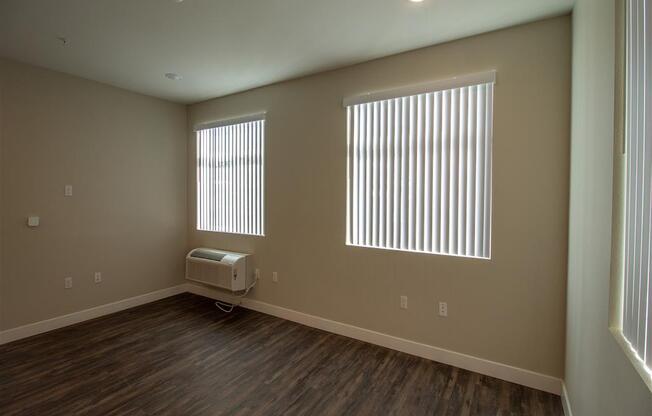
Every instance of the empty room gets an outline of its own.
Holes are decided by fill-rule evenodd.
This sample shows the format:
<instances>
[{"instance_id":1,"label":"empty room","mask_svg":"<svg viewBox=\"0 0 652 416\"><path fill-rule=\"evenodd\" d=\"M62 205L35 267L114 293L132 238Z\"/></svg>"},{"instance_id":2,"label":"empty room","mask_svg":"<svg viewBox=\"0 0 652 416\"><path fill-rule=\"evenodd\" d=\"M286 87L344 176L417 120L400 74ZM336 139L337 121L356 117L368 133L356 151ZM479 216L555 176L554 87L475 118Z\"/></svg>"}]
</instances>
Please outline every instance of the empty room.
<instances>
[{"instance_id":1,"label":"empty room","mask_svg":"<svg viewBox=\"0 0 652 416\"><path fill-rule=\"evenodd\" d=\"M652 0L0 0L0 416L234 415L652 416Z\"/></svg>"}]
</instances>

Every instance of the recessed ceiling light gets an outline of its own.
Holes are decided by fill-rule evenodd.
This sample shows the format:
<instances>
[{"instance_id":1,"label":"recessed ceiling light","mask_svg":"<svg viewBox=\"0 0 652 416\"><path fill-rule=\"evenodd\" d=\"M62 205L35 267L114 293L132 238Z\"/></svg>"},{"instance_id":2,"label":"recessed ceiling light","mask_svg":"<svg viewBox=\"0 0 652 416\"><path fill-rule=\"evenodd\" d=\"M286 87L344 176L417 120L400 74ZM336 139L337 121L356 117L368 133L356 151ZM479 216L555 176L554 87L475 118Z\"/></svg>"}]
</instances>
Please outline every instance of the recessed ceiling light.
<instances>
[{"instance_id":1,"label":"recessed ceiling light","mask_svg":"<svg viewBox=\"0 0 652 416\"><path fill-rule=\"evenodd\" d=\"M180 75L176 73L166 73L165 76L166 78L177 81L182 79L183 77Z\"/></svg>"},{"instance_id":2,"label":"recessed ceiling light","mask_svg":"<svg viewBox=\"0 0 652 416\"><path fill-rule=\"evenodd\" d=\"M423 0L409 0L410 2L417 3L423 2Z\"/></svg>"}]
</instances>

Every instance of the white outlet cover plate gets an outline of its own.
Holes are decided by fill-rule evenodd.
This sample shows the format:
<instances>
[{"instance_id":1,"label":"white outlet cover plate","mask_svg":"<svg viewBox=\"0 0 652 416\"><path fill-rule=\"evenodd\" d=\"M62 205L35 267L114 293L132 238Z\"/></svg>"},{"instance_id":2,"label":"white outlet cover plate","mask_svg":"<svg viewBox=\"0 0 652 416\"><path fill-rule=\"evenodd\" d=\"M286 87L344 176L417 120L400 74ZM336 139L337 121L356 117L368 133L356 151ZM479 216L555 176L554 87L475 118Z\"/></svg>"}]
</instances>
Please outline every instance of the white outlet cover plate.
<instances>
[{"instance_id":1,"label":"white outlet cover plate","mask_svg":"<svg viewBox=\"0 0 652 416\"><path fill-rule=\"evenodd\" d=\"M439 305L439 315L443 317L447 317L447 303L445 302L440 302Z\"/></svg>"}]
</instances>

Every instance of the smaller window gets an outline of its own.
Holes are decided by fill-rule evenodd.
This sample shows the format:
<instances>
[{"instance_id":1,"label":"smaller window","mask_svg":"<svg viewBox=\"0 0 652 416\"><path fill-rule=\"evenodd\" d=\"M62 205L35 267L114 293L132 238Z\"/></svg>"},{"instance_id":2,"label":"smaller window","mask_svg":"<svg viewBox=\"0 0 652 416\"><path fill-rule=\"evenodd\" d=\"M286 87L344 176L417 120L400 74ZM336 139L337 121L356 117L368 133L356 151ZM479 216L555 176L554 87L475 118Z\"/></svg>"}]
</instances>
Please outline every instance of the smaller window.
<instances>
[{"instance_id":1,"label":"smaller window","mask_svg":"<svg viewBox=\"0 0 652 416\"><path fill-rule=\"evenodd\" d=\"M264 132L265 120L259 115L229 121L212 123L198 127L196 133L197 149L197 230L264 236Z\"/></svg>"}]
</instances>

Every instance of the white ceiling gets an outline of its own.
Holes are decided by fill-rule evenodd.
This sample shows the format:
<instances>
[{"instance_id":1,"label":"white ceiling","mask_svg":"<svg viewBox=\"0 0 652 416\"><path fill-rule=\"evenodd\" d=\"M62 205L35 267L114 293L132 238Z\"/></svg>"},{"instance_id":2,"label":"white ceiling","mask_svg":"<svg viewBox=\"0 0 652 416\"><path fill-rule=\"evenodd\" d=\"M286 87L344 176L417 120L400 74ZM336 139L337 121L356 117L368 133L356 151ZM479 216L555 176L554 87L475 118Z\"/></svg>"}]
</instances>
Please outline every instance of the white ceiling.
<instances>
[{"instance_id":1,"label":"white ceiling","mask_svg":"<svg viewBox=\"0 0 652 416\"><path fill-rule=\"evenodd\" d=\"M187 0L180 2L171 0L0 0L0 56L10 58L80 76L149 95L184 103L191 103L325 70L344 66L408 50L568 12L574 0L424 0L421 4L402 0ZM183 80L173 81L163 77L168 71L183 75ZM66 46L57 37L67 37Z\"/></svg>"}]
</instances>

